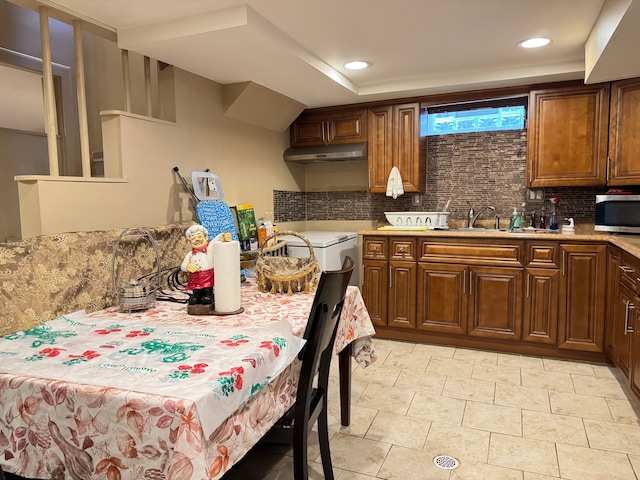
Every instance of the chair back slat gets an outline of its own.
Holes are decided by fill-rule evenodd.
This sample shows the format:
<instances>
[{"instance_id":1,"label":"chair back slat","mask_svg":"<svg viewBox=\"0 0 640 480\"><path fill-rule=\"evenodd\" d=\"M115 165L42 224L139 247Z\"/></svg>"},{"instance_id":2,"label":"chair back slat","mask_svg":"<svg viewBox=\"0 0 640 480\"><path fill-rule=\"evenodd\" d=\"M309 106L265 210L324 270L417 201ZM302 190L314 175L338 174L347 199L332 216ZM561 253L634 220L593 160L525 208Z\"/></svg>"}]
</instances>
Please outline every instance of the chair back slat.
<instances>
[{"instance_id":1,"label":"chair back slat","mask_svg":"<svg viewBox=\"0 0 640 480\"><path fill-rule=\"evenodd\" d=\"M340 315L342 304L354 267L353 259L347 256L340 270L328 271L322 271L312 306L311 313L305 331L304 337L308 342L310 338L310 332L313 322L314 307L320 303L326 303L328 310L332 317L337 317L336 322ZM323 343L324 347L320 351L324 351L329 344Z\"/></svg>"}]
</instances>

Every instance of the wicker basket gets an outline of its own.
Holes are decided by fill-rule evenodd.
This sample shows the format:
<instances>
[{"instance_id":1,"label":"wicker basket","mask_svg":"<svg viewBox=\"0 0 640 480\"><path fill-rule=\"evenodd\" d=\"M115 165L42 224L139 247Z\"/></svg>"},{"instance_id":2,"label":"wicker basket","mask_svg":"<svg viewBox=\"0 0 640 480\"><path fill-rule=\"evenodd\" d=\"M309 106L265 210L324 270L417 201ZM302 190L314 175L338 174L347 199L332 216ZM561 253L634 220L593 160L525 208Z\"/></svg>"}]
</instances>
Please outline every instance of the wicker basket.
<instances>
[{"instance_id":1,"label":"wicker basket","mask_svg":"<svg viewBox=\"0 0 640 480\"><path fill-rule=\"evenodd\" d=\"M306 293L310 292L312 287L317 286L317 275L320 271L312 246L308 239L299 233L291 231L281 231L268 236L263 242L258 255L256 265L258 289L263 292L292 294L302 292ZM268 240L279 235L291 235L301 238L306 244L310 251L310 256L306 258L298 258L278 256L265 256L265 246Z\"/></svg>"}]
</instances>

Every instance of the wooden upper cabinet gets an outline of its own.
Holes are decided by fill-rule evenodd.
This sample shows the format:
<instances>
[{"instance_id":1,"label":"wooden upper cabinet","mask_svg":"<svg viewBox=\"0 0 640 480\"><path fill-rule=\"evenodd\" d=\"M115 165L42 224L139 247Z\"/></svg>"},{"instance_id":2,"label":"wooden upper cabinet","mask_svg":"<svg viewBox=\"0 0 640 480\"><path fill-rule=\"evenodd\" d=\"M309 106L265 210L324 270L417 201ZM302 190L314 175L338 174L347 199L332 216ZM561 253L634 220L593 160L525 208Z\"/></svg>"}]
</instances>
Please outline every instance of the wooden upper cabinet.
<instances>
[{"instance_id":1,"label":"wooden upper cabinet","mask_svg":"<svg viewBox=\"0 0 640 480\"><path fill-rule=\"evenodd\" d=\"M369 190L372 192L386 192L387 182L390 170L393 166L393 141L392 137L393 133L393 111L391 106L384 106L369 109L368 118L368 152L369 174Z\"/></svg>"},{"instance_id":2,"label":"wooden upper cabinet","mask_svg":"<svg viewBox=\"0 0 640 480\"><path fill-rule=\"evenodd\" d=\"M420 149L420 103L411 103L373 107L369 108L368 119L368 150L369 172L369 191L374 192L385 192L390 172L394 166L398 168L403 181L403 188L405 192L421 192L425 190L426 180L426 155L422 155Z\"/></svg>"},{"instance_id":3,"label":"wooden upper cabinet","mask_svg":"<svg viewBox=\"0 0 640 480\"><path fill-rule=\"evenodd\" d=\"M529 116L527 162L527 185L532 187L553 186L593 186L606 184L606 174L609 110L609 84L598 84L585 86L567 87L531 91L529 101Z\"/></svg>"},{"instance_id":4,"label":"wooden upper cabinet","mask_svg":"<svg viewBox=\"0 0 640 480\"><path fill-rule=\"evenodd\" d=\"M619 81L613 82L611 90L609 148L609 185L640 185L640 136L638 132L640 125L640 78Z\"/></svg>"},{"instance_id":5,"label":"wooden upper cabinet","mask_svg":"<svg viewBox=\"0 0 640 480\"><path fill-rule=\"evenodd\" d=\"M304 111L290 127L290 143L292 147L355 143L367 141L367 109L355 109L353 110L323 111Z\"/></svg>"}]
</instances>

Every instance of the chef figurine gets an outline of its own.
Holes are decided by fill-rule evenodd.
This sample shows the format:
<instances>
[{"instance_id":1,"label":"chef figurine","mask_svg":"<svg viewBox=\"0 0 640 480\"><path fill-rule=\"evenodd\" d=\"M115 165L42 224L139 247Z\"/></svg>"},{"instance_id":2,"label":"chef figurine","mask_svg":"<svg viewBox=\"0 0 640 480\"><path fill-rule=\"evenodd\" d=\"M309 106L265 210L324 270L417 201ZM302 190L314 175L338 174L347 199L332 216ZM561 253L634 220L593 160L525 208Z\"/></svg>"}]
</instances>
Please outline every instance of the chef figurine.
<instances>
[{"instance_id":1,"label":"chef figurine","mask_svg":"<svg viewBox=\"0 0 640 480\"><path fill-rule=\"evenodd\" d=\"M208 242L208 231L204 226L197 224L189 227L186 231L186 236L189 240L192 246L192 250L186 255L181 265L181 270L188 273L188 282L186 288L193 291L188 302L189 305L213 305L214 301L213 294L214 277L213 262L213 242Z\"/></svg>"}]
</instances>

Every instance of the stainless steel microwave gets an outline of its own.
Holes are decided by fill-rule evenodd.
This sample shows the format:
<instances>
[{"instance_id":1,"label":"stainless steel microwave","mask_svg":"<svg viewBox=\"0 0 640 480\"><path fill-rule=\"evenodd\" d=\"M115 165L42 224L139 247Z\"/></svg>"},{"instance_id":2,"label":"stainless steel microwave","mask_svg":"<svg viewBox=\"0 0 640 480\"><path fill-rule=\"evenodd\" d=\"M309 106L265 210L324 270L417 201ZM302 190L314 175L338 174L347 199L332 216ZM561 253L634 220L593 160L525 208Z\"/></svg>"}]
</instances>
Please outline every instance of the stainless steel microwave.
<instances>
[{"instance_id":1,"label":"stainless steel microwave","mask_svg":"<svg viewBox=\"0 0 640 480\"><path fill-rule=\"evenodd\" d=\"M640 233L640 195L620 194L618 195L596 195L596 201L595 230L611 232Z\"/></svg>"}]
</instances>

